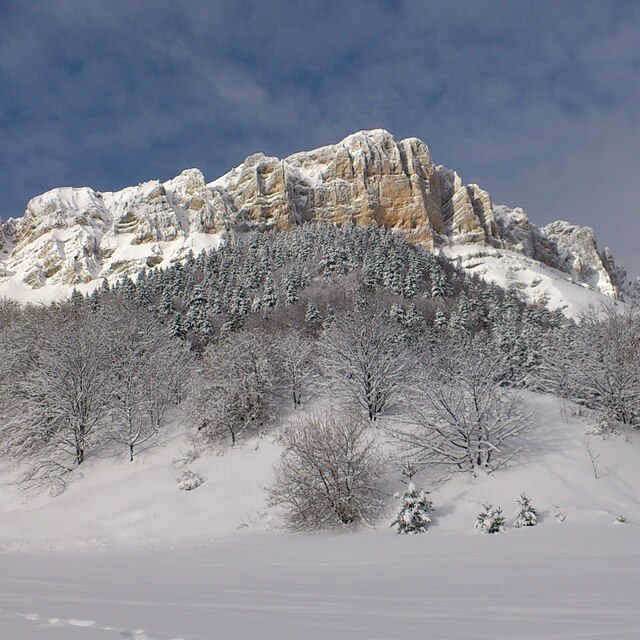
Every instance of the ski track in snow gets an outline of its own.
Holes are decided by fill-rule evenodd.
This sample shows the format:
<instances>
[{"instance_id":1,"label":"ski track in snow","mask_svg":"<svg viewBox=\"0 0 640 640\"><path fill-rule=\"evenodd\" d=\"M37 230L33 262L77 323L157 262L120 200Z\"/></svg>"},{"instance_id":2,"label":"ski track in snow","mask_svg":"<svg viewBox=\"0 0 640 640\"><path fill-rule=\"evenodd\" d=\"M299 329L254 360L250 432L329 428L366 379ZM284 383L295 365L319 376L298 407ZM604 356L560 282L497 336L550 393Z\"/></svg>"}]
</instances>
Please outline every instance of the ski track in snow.
<instances>
[{"instance_id":1,"label":"ski track in snow","mask_svg":"<svg viewBox=\"0 0 640 640\"><path fill-rule=\"evenodd\" d=\"M637 640L640 624L640 468L637 463L640 440L638 432L590 438L603 473L595 480L584 443L588 424L553 397L527 395L536 408L539 425L517 463L488 476L458 476L430 493L435 505L434 524L425 535L399 537L388 529L394 502L375 528L346 533L289 534L277 531L277 515L266 506L264 487L270 484L279 449L269 438L257 439L232 451L206 453L188 466L211 480L192 492L178 491L176 480L184 442L176 438L144 455L135 466L112 460L98 461L57 499L42 495L28 501L10 484L11 474L0 475L0 640L395 640L402 638L454 640ZM483 500L503 507L508 520L506 533L485 537L472 531L475 518ZM542 514L538 526L529 530L512 528L518 495L524 490ZM398 490L398 478L389 477L388 493ZM613 525L619 514L627 518L626 524Z\"/></svg>"},{"instance_id":2,"label":"ski track in snow","mask_svg":"<svg viewBox=\"0 0 640 640\"><path fill-rule=\"evenodd\" d=\"M30 622L36 623L39 628L50 626L57 627L72 627L85 629L102 631L119 638L126 640L188 640L185 638L180 638L165 636L149 635L144 629L132 630L128 630L120 629L109 626L103 626L92 620L55 618L57 617L43 618L38 613L15 613L17 617Z\"/></svg>"}]
</instances>

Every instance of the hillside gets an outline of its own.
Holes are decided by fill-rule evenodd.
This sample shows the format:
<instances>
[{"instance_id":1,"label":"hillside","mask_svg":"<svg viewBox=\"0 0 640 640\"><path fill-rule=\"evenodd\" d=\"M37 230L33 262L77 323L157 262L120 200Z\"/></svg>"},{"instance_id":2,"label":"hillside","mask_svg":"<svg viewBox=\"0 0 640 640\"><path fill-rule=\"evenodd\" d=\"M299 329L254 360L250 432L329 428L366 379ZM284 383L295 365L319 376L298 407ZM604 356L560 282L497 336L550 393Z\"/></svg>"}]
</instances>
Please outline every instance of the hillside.
<instances>
[{"instance_id":1,"label":"hillside","mask_svg":"<svg viewBox=\"0 0 640 640\"><path fill-rule=\"evenodd\" d=\"M282 449L273 434L252 439L236 449L205 451L194 462L187 461L192 446L183 432L169 427L163 440L132 463L121 457L90 460L60 497L24 492L13 483L16 474L6 464L0 481L0 549L10 552L47 550L74 551L121 547L160 547L209 542L257 532L284 536L277 509L268 506L265 488L273 482L273 467ZM592 428L588 421L572 413L575 408L551 396L527 395L536 408L535 428L526 436L525 452L518 463L489 475L481 473L476 479L461 473L433 491L436 523L428 532L424 544L439 536L473 534L473 523L482 501L502 505L509 516L521 491L526 491L541 510L543 528L560 526L553 514L564 511L567 526L609 526L618 515L628 516L630 529L640 527L640 498L632 488L640 485L640 473L635 462L640 452L640 433L624 430L606 438L588 434ZM179 491L177 479L186 467L208 480L193 491ZM395 503L389 498L385 512L374 527L381 532L387 531ZM391 469L385 489L389 495L402 489L401 474ZM595 480L585 442L590 441L597 454L599 477ZM431 486L439 485L442 479L428 474L416 478ZM46 525L54 520L58 524L54 529Z\"/></svg>"},{"instance_id":2,"label":"hillside","mask_svg":"<svg viewBox=\"0 0 640 640\"><path fill-rule=\"evenodd\" d=\"M599 251L593 231L560 221L538 229L521 209L494 205L489 193L474 184L466 185L455 172L434 163L424 142L414 138L398 141L383 129L355 133L337 144L279 159L256 154L222 177L208 182L198 169L189 169L167 182L151 181L113 193L100 193L88 187L55 189L30 200L23 217L7 220L0 234L0 294L22 300L47 301L68 296L74 287L88 293L106 280L113 283L123 275L134 277L144 268L166 267L204 249L216 247L223 238L232 239L254 231L285 229L308 221L378 226L393 229L431 251L496 251L525 269L532 264L543 274L544 290L552 301L564 292L556 286L558 275L586 290L574 295L582 301L567 312L574 315L590 303L601 303L600 294L617 300L634 289L608 250Z\"/></svg>"},{"instance_id":3,"label":"hillside","mask_svg":"<svg viewBox=\"0 0 640 640\"><path fill-rule=\"evenodd\" d=\"M526 453L519 464L474 479L461 474L433 491L434 523L425 535L399 536L388 528L395 504L392 497L373 529L360 528L354 533L290 535L281 530L278 510L267 505L264 487L272 481L272 467L280 449L271 436L250 440L239 448L221 453L206 452L188 466L208 479L194 491L180 491L176 482L188 444L183 437L170 431L161 446L141 454L133 465L122 459L95 459L62 497L28 497L10 483L15 476L5 468L0 479L0 627L19 640L61 639L205 640L214 631L222 637L289 637L369 639L373 637L396 638L420 629L437 637L513 638L552 638L633 637L640 619L635 594L640 586L637 572L640 513L637 433L622 432L605 438L586 434L590 426L568 406L549 396L527 396L537 409L536 429L527 438ZM488 537L472 530L482 501L502 505L509 521L506 533ZM525 490L541 513L539 526L528 530L510 527L517 497ZM598 479L594 478L585 438L598 457ZM388 492L401 491L400 475L390 478ZM629 518L626 524L613 525L618 514Z\"/></svg>"}]
</instances>

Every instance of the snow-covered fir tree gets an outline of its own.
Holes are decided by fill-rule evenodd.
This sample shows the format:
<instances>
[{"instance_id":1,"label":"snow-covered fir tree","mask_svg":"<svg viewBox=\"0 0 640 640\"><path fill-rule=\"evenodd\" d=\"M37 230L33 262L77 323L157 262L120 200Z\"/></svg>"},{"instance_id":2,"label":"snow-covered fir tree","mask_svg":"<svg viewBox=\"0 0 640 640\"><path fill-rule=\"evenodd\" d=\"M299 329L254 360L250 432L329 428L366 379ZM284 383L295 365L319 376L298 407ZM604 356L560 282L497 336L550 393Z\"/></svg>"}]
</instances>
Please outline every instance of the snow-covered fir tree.
<instances>
[{"instance_id":1,"label":"snow-covered fir tree","mask_svg":"<svg viewBox=\"0 0 640 640\"><path fill-rule=\"evenodd\" d=\"M426 325L424 316L418 311L416 305L413 303L409 305L402 321L406 328L413 331L421 331L425 329Z\"/></svg>"},{"instance_id":2,"label":"snow-covered fir tree","mask_svg":"<svg viewBox=\"0 0 640 640\"><path fill-rule=\"evenodd\" d=\"M475 529L483 533L492 534L504 532L506 523L501 507L494 507L491 505L486 503L482 505L483 509L476 518Z\"/></svg>"},{"instance_id":3,"label":"snow-covered fir tree","mask_svg":"<svg viewBox=\"0 0 640 640\"><path fill-rule=\"evenodd\" d=\"M514 522L514 527L518 528L534 526L537 524L538 512L531 504L531 499L527 497L523 492L518 500L519 509Z\"/></svg>"},{"instance_id":4,"label":"snow-covered fir tree","mask_svg":"<svg viewBox=\"0 0 640 640\"><path fill-rule=\"evenodd\" d=\"M322 319L318 308L315 303L309 302L307 306L305 313L305 323L308 325L316 325L320 323Z\"/></svg>"},{"instance_id":5,"label":"snow-covered fir tree","mask_svg":"<svg viewBox=\"0 0 640 640\"><path fill-rule=\"evenodd\" d=\"M400 502L397 514L390 526L396 528L398 534L411 534L422 533L426 531L431 522L430 514L434 509L432 502L428 499L428 495L426 491L417 488L412 481L407 487L406 491L401 494L396 495Z\"/></svg>"}]
</instances>

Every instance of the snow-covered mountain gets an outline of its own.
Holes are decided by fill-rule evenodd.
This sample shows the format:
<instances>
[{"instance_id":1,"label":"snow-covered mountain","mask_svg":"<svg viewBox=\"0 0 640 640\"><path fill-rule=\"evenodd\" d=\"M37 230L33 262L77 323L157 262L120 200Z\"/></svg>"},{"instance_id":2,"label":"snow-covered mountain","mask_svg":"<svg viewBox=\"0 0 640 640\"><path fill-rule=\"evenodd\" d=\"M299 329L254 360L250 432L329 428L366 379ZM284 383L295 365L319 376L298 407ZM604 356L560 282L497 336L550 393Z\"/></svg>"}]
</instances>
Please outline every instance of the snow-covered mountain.
<instances>
[{"instance_id":1,"label":"snow-covered mountain","mask_svg":"<svg viewBox=\"0 0 640 640\"><path fill-rule=\"evenodd\" d=\"M625 275L607 249L600 252L592 229L559 221L538 229L521 209L494 205L489 193L474 184L465 185L457 173L433 162L426 144L415 138L397 141L385 130L360 131L333 145L279 159L256 153L225 175L208 183L200 170L190 168L168 182L151 181L116 192L99 193L88 187L54 189L31 200L23 216L6 221L0 231L0 294L27 300L46 300L68 295L74 286L87 292L105 278L112 281L123 275L135 276L142 268L168 265L189 253L216 246L221 239L256 230L283 229L308 221L381 225L400 230L409 241L464 257L462 264L488 278L501 281L524 271L532 298L542 294L559 307L568 298L564 289L578 285L569 313L602 300L602 295L616 299L624 296Z\"/></svg>"}]
</instances>

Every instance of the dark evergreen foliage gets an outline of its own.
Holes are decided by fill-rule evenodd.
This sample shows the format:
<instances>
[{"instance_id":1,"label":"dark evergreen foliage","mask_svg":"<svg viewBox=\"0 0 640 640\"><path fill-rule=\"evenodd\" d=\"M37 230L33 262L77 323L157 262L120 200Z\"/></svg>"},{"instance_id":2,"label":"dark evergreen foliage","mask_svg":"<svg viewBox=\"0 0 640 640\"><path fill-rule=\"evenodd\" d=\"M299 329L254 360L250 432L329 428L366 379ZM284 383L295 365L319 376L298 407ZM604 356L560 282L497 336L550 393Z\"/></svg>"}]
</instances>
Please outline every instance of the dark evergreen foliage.
<instances>
[{"instance_id":1,"label":"dark evergreen foliage","mask_svg":"<svg viewBox=\"0 0 640 640\"><path fill-rule=\"evenodd\" d=\"M482 331L491 334L499 346L511 359L509 378L512 383L524 384L539 359L539 351L548 331L569 324L560 312L550 312L544 305L525 305L517 291L506 291L465 272L445 257L408 244L402 235L388 229L347 225L341 228L332 225L308 223L289 230L258 233L221 244L218 249L192 256L170 268L143 271L135 282L125 277L110 288L104 287L100 295L118 295L129 301L149 307L167 326L172 335L187 338L195 349L200 350L226 333L246 328L293 325L313 333L330 324L334 316L353 309L360 301L375 298L412 335L422 335L432 330L467 337Z\"/></svg>"}]
</instances>

